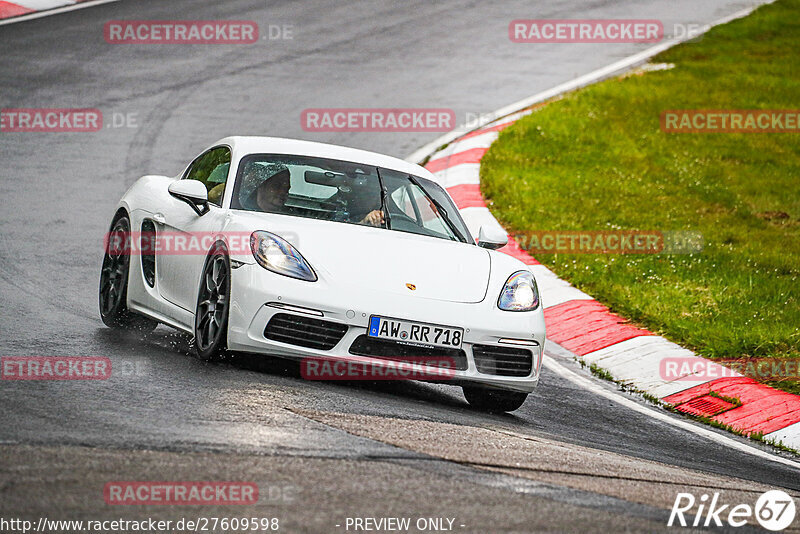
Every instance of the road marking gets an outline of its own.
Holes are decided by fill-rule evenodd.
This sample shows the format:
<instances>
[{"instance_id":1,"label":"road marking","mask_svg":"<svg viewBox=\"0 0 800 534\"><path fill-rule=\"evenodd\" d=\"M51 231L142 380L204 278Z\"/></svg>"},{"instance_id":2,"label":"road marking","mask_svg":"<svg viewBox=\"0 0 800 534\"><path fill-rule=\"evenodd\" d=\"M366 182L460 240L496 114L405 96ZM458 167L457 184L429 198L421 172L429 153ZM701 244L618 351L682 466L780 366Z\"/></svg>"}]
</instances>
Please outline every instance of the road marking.
<instances>
[{"instance_id":1,"label":"road marking","mask_svg":"<svg viewBox=\"0 0 800 534\"><path fill-rule=\"evenodd\" d=\"M733 449L771 461L789 466L800 470L800 463L772 454L708 429L679 418L672 417L653 408L646 407L616 392L609 391L588 378L578 375L557 362L550 356L545 355L543 359L543 366L561 377L597 395L612 401L644 415L664 422L676 427L690 432Z\"/></svg>"},{"instance_id":2,"label":"road marking","mask_svg":"<svg viewBox=\"0 0 800 534\"><path fill-rule=\"evenodd\" d=\"M0 26L7 25L40 18L95 6L120 1L118 0L90 0L85 2L44 11L37 12L8 19L0 20Z\"/></svg>"}]
</instances>

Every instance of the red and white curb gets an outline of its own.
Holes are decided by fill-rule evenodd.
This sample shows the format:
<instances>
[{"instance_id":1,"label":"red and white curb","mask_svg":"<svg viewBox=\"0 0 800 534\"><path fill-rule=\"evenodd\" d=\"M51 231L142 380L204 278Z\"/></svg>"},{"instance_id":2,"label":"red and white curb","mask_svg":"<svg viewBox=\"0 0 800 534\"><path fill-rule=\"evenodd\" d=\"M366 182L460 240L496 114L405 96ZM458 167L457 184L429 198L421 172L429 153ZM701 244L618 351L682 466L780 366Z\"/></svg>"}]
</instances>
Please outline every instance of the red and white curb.
<instances>
[{"instance_id":1,"label":"red and white curb","mask_svg":"<svg viewBox=\"0 0 800 534\"><path fill-rule=\"evenodd\" d=\"M702 358L670 341L629 323L590 296L574 287L540 264L512 240L501 251L519 259L529 267L539 284L545 315L548 339L567 349L587 364L594 364L610 373L614 379L632 386L686 413L705 416L746 434L760 433L768 440L800 450L800 396L773 389ZM622 72L646 60L677 42L672 40L496 112L497 120L460 136L452 133L436 140L408 157L409 161L419 162L429 155L426 166L453 198L473 235L477 235L481 226L502 227L489 211L481 195L479 175L480 161L501 130L533 111L530 107L566 92ZM665 378L662 365L665 359L676 357L689 364L697 363L704 376L725 376L712 380L693 376L691 372L676 379ZM749 8L716 23L722 23L749 14ZM742 403L738 406L727 403L719 397L736 398ZM445 148L437 150L443 143L449 143Z\"/></svg>"},{"instance_id":2,"label":"red and white curb","mask_svg":"<svg viewBox=\"0 0 800 534\"><path fill-rule=\"evenodd\" d=\"M0 0L0 24L22 21L58 13L111 2L119 0L16 0L10 1L4 0Z\"/></svg>"},{"instance_id":3,"label":"red and white curb","mask_svg":"<svg viewBox=\"0 0 800 534\"><path fill-rule=\"evenodd\" d=\"M800 450L800 396L776 390L710 362L652 332L632 325L586 294L571 285L540 264L512 240L501 251L519 259L533 272L539 285L545 310L548 338L576 355L587 364L595 364L611 373L614 378L662 400L666 404L681 407L688 413L703 415L703 402L716 402L707 397L712 391L722 396L740 399L741 405L710 417L716 421L746 433L761 433L766 438ZM479 167L482 157L498 136L500 131L531 111L527 110L503 118L459 138L443 149L433 153L426 165L452 196L473 235L477 235L481 226L501 226L489 211L480 193ZM672 380L665 378L661 362L666 358L679 358L691 368L697 363L705 376L725 376L714 380L693 379L691 372Z\"/></svg>"}]
</instances>

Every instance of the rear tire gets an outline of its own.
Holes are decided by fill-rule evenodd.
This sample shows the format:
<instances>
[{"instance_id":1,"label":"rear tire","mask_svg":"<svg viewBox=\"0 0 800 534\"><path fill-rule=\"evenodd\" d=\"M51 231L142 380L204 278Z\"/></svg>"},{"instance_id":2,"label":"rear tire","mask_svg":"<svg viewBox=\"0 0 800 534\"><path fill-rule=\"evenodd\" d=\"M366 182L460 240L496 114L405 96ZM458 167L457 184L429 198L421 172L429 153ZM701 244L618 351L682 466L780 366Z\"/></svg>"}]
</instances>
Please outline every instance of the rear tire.
<instances>
[{"instance_id":1,"label":"rear tire","mask_svg":"<svg viewBox=\"0 0 800 534\"><path fill-rule=\"evenodd\" d=\"M511 412L521 407L529 394L527 393L474 386L462 386L463 392L466 399L471 406L479 410L494 413Z\"/></svg>"},{"instance_id":2,"label":"rear tire","mask_svg":"<svg viewBox=\"0 0 800 534\"><path fill-rule=\"evenodd\" d=\"M218 361L227 349L227 333L229 312L231 271L229 258L225 249L221 243L217 243L212 250L206 260L203 270L198 296L195 316L194 341L195 352L198 358L205 361Z\"/></svg>"},{"instance_id":3,"label":"rear tire","mask_svg":"<svg viewBox=\"0 0 800 534\"><path fill-rule=\"evenodd\" d=\"M133 330L146 333L152 331L159 323L130 311L127 307L127 292L131 258L129 240L131 239L130 224L127 214L121 213L112 220L111 230L106 241L104 257L101 271L99 293L99 304L101 319L106 326L117 329Z\"/></svg>"}]
</instances>

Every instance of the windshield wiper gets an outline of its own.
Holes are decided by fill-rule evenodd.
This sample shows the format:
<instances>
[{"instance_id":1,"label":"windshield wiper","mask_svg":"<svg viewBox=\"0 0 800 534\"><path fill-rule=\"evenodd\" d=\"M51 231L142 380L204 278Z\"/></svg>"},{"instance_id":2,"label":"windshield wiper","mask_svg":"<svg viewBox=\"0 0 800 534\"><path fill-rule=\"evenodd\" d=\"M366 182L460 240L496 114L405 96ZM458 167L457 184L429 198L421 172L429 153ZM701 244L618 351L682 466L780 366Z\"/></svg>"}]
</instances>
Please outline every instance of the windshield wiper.
<instances>
[{"instance_id":1,"label":"windshield wiper","mask_svg":"<svg viewBox=\"0 0 800 534\"><path fill-rule=\"evenodd\" d=\"M384 215L387 230L391 230L391 223L389 213L387 200L388 196L388 192L384 182L381 176L380 169L377 169L378 178L381 190L381 210Z\"/></svg>"},{"instance_id":2,"label":"windshield wiper","mask_svg":"<svg viewBox=\"0 0 800 534\"><path fill-rule=\"evenodd\" d=\"M467 240L461 233L449 217L447 211L433 196L428 193L412 175L408 175L408 179L424 193L425 193L427 199L432 202L442 216L446 224L459 241L467 243Z\"/></svg>"}]
</instances>

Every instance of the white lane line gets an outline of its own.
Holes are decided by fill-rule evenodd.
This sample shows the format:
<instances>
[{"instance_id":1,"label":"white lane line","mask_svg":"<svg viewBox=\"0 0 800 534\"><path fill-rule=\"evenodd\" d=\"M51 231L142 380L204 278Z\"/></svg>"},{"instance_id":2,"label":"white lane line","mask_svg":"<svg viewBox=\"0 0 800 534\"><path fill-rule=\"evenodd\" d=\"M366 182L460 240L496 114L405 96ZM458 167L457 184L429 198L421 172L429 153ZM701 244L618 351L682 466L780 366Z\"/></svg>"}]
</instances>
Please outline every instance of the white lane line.
<instances>
[{"instance_id":1,"label":"white lane line","mask_svg":"<svg viewBox=\"0 0 800 534\"><path fill-rule=\"evenodd\" d=\"M765 435L765 438L775 440L782 443L784 445L796 449L800 449L800 422L798 422L773 432Z\"/></svg>"},{"instance_id":2,"label":"white lane line","mask_svg":"<svg viewBox=\"0 0 800 534\"><path fill-rule=\"evenodd\" d=\"M577 374L558 363L551 356L545 355L543 359L543 366L561 377L599 396L603 397L644 415L661 421L676 427L693 433L733 449L764 459L792 467L800 471L800 463L769 453L703 427L695 425L682 419L671 417L667 414L642 405L618 393L609 391L591 380Z\"/></svg>"},{"instance_id":3,"label":"white lane line","mask_svg":"<svg viewBox=\"0 0 800 534\"><path fill-rule=\"evenodd\" d=\"M11 3L36 11L46 10L75 4L75 0L13 0Z\"/></svg>"},{"instance_id":4,"label":"white lane line","mask_svg":"<svg viewBox=\"0 0 800 534\"><path fill-rule=\"evenodd\" d=\"M0 26L12 24L40 18L58 14L77 10L95 6L120 1L118 0L89 0L89 1L66 6L58 8L5 19L0 20Z\"/></svg>"},{"instance_id":5,"label":"white lane line","mask_svg":"<svg viewBox=\"0 0 800 534\"><path fill-rule=\"evenodd\" d=\"M490 126L506 116L559 95L591 84L624 70L632 67L684 41L696 38L712 27L746 16L760 6L772 3L775 0L771 0L749 7L717 20L708 25L703 32L680 38L674 38L579 77L575 78L550 89L518 101L492 112L490 116L498 118L491 123L472 128L462 125L427 144L405 158L409 162L418 163L438 148L453 141L466 134L479 129Z\"/></svg>"}]
</instances>

